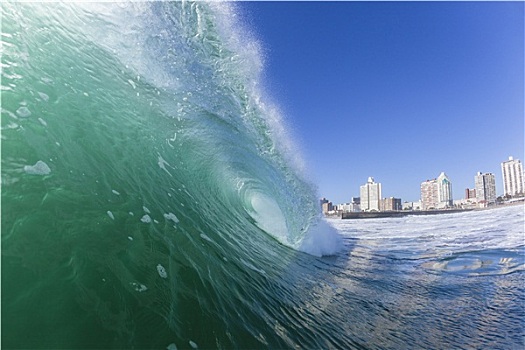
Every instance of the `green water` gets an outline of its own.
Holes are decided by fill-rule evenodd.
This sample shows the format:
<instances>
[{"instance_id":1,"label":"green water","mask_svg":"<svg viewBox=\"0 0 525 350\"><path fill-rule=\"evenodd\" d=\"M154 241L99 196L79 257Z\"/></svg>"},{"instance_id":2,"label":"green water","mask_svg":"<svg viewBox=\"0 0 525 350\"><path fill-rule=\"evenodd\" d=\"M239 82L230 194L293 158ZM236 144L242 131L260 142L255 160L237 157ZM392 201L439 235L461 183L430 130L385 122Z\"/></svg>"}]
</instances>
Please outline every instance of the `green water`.
<instances>
[{"instance_id":1,"label":"green water","mask_svg":"<svg viewBox=\"0 0 525 350\"><path fill-rule=\"evenodd\" d=\"M236 36L227 20L230 6L178 3L48 4L2 3L2 346L8 348L164 348L172 342L187 347L191 339L203 346L260 346L272 325L266 325L254 311L254 300L264 300L264 287L296 253L280 245L298 246L306 229L318 213L311 189L288 163L284 138L279 139L280 124L267 113L253 84L258 53L235 44ZM263 231L271 217L252 205L262 201L274 209L282 220L277 233ZM44 163L44 172L34 166ZM238 314L238 306L248 308Z\"/></svg>"}]
</instances>

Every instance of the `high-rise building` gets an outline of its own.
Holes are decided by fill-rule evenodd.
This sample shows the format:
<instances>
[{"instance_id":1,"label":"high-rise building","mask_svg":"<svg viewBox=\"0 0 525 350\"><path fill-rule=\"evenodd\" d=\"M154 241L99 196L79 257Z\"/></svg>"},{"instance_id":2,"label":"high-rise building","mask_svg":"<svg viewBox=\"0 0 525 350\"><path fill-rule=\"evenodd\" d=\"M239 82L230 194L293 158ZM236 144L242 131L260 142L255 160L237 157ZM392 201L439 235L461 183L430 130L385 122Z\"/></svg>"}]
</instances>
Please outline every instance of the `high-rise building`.
<instances>
[{"instance_id":1,"label":"high-rise building","mask_svg":"<svg viewBox=\"0 0 525 350\"><path fill-rule=\"evenodd\" d=\"M328 212L330 212L334 210L333 203L324 197L320 199L320 203L323 215L324 214L328 214Z\"/></svg>"},{"instance_id":2,"label":"high-rise building","mask_svg":"<svg viewBox=\"0 0 525 350\"><path fill-rule=\"evenodd\" d=\"M331 203L329 200L328 202L324 202L322 205L322 210L323 214L326 214L334 210L332 201Z\"/></svg>"},{"instance_id":3,"label":"high-rise building","mask_svg":"<svg viewBox=\"0 0 525 350\"><path fill-rule=\"evenodd\" d=\"M442 208L443 207L453 207L452 186L450 180L446 174L443 171L438 177L436 182L438 187L437 191L438 195L438 207Z\"/></svg>"},{"instance_id":4,"label":"high-rise building","mask_svg":"<svg viewBox=\"0 0 525 350\"><path fill-rule=\"evenodd\" d=\"M496 189L495 178L494 174L490 173L484 173L478 172L475 178L475 186L476 198L478 202L493 203L496 201Z\"/></svg>"},{"instance_id":5,"label":"high-rise building","mask_svg":"<svg viewBox=\"0 0 525 350\"><path fill-rule=\"evenodd\" d=\"M421 183L420 189L421 191L421 202L422 210L436 209L437 204L438 200L436 179L431 180L427 180Z\"/></svg>"},{"instance_id":6,"label":"high-rise building","mask_svg":"<svg viewBox=\"0 0 525 350\"><path fill-rule=\"evenodd\" d=\"M436 209L441 208L451 207L453 205L452 190L452 185L447 175L443 171L437 179L429 180L422 182L420 187L421 193L421 200L422 210Z\"/></svg>"},{"instance_id":7,"label":"high-rise building","mask_svg":"<svg viewBox=\"0 0 525 350\"><path fill-rule=\"evenodd\" d=\"M503 179L504 191L504 195L514 196L519 194L523 194L525 186L524 181L523 167L519 159L515 159L511 156L508 160L501 163L502 175Z\"/></svg>"},{"instance_id":8,"label":"high-rise building","mask_svg":"<svg viewBox=\"0 0 525 350\"><path fill-rule=\"evenodd\" d=\"M361 204L360 206L362 211L380 211L381 189L381 183L375 183L373 178L369 176L367 183L364 185L360 186L360 198Z\"/></svg>"}]
</instances>

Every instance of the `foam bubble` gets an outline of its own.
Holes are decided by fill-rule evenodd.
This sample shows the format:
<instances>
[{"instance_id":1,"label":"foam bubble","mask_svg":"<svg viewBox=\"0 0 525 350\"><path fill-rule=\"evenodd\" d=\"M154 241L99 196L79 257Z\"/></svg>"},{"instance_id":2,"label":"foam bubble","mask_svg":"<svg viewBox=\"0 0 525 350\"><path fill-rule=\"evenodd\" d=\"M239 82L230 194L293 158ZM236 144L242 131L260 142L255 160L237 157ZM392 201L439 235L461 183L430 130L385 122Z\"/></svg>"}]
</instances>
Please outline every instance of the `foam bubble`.
<instances>
[{"instance_id":1,"label":"foam bubble","mask_svg":"<svg viewBox=\"0 0 525 350\"><path fill-rule=\"evenodd\" d=\"M151 223L152 221L151 217L150 216L146 214L147 215L145 215L141 218L141 222L146 223Z\"/></svg>"},{"instance_id":2,"label":"foam bubble","mask_svg":"<svg viewBox=\"0 0 525 350\"><path fill-rule=\"evenodd\" d=\"M113 213L111 211L107 211L108 216L113 220L115 219Z\"/></svg>"},{"instance_id":3,"label":"foam bubble","mask_svg":"<svg viewBox=\"0 0 525 350\"><path fill-rule=\"evenodd\" d=\"M158 273L161 278L167 278L167 273L164 267L160 264L158 264L156 268L157 268Z\"/></svg>"},{"instance_id":4,"label":"foam bubble","mask_svg":"<svg viewBox=\"0 0 525 350\"><path fill-rule=\"evenodd\" d=\"M24 166L24 170L27 174L34 175L48 175L51 171L51 170L48 165L44 162L40 160L39 160L32 166L28 165Z\"/></svg>"},{"instance_id":5,"label":"foam bubble","mask_svg":"<svg viewBox=\"0 0 525 350\"><path fill-rule=\"evenodd\" d=\"M112 190L112 194L113 193L116 195L120 195L120 193L118 191L114 190Z\"/></svg>"},{"instance_id":6,"label":"foam bubble","mask_svg":"<svg viewBox=\"0 0 525 350\"><path fill-rule=\"evenodd\" d=\"M22 106L17 109L16 114L19 114L17 115L23 118L26 118L30 116L31 115L31 111L26 107L24 106Z\"/></svg>"},{"instance_id":7,"label":"foam bubble","mask_svg":"<svg viewBox=\"0 0 525 350\"><path fill-rule=\"evenodd\" d=\"M19 127L19 125L15 123L12 122L10 123L6 126L6 129L15 129Z\"/></svg>"},{"instance_id":8,"label":"foam bubble","mask_svg":"<svg viewBox=\"0 0 525 350\"><path fill-rule=\"evenodd\" d=\"M46 94L42 92L38 92L38 94L42 100L46 101L46 103L49 99L49 96Z\"/></svg>"},{"instance_id":9,"label":"foam bubble","mask_svg":"<svg viewBox=\"0 0 525 350\"><path fill-rule=\"evenodd\" d=\"M164 214L164 217L168 220L170 220L174 222L175 223L179 223L179 219L174 215L176 214L174 214L170 212L171 213Z\"/></svg>"},{"instance_id":10,"label":"foam bubble","mask_svg":"<svg viewBox=\"0 0 525 350\"><path fill-rule=\"evenodd\" d=\"M139 292L143 292L147 290L148 288L144 285L140 283L132 282L129 284L132 285L135 289L135 290Z\"/></svg>"},{"instance_id":11,"label":"foam bubble","mask_svg":"<svg viewBox=\"0 0 525 350\"><path fill-rule=\"evenodd\" d=\"M177 350L177 348L175 344L173 343L169 344L166 348L168 350Z\"/></svg>"},{"instance_id":12,"label":"foam bubble","mask_svg":"<svg viewBox=\"0 0 525 350\"><path fill-rule=\"evenodd\" d=\"M190 340L189 343L189 344L193 349L197 349L198 347L196 343Z\"/></svg>"}]
</instances>

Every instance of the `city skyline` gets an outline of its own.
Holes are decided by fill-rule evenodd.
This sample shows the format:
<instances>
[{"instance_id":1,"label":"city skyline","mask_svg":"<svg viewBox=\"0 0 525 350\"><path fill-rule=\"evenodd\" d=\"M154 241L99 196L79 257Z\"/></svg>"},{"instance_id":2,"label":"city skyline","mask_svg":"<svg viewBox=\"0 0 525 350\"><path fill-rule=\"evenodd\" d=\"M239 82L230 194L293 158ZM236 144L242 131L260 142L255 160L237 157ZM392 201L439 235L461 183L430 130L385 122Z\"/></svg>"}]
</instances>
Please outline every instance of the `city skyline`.
<instances>
[{"instance_id":1,"label":"city skyline","mask_svg":"<svg viewBox=\"0 0 525 350\"><path fill-rule=\"evenodd\" d=\"M523 2L272 2L243 2L239 6L254 37L259 41L263 55L262 89L280 113L306 164L305 177L318 186L318 197L326 197L337 203L343 203L358 195L359 187L370 176L383 184L383 197L395 196L411 202L419 198L419 183L445 171L454 185L453 196L460 199L465 188L472 188L475 174L479 172L495 173L498 195L503 193L500 162L510 155L524 160L524 106L524 35Z\"/></svg>"},{"instance_id":2,"label":"city skyline","mask_svg":"<svg viewBox=\"0 0 525 350\"><path fill-rule=\"evenodd\" d=\"M332 201L328 196L321 196L335 205L351 203L350 198L355 198L362 197L364 187L368 188L370 184L378 185L379 200L391 197L398 198L403 202L413 202L429 200L434 197L437 202L448 202L452 206L451 201L465 199L470 199L465 191L473 191L477 200L493 203L497 197L503 197L507 194L504 190L505 186L503 183L498 187L495 173L489 172L477 172L473 177L472 186L465 187L459 191L454 190L454 182L449 179L445 172L441 172L440 175L420 182L420 194L419 198L413 200L409 200L398 194L397 195L387 196L382 195L382 182L375 183L373 176L368 178L367 183L359 186L359 196L350 195L348 200L341 202ZM523 180L525 175L523 172L523 165L519 159L510 156L500 163L500 172L509 171L508 164L511 163L513 168L517 171L521 171L521 176L522 185L516 188L523 191ZM446 191L441 190L437 184L444 180L450 188ZM445 195L445 201L440 197L443 192L447 193L452 193L451 199L449 194ZM498 192L498 188L503 188L502 193ZM482 194L480 194L480 185L482 190ZM503 180L503 174L499 175Z\"/></svg>"}]
</instances>

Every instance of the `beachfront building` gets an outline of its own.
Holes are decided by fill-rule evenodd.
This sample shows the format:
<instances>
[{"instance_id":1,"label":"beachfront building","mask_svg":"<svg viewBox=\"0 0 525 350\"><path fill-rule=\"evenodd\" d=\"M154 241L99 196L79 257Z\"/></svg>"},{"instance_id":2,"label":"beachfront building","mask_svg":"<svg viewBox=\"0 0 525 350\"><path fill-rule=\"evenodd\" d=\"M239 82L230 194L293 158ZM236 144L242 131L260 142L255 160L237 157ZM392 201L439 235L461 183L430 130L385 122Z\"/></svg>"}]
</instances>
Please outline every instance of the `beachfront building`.
<instances>
[{"instance_id":1,"label":"beachfront building","mask_svg":"<svg viewBox=\"0 0 525 350\"><path fill-rule=\"evenodd\" d=\"M325 215L333 211L334 209L333 203L329 201L326 201L321 204L323 214L325 214Z\"/></svg>"},{"instance_id":2,"label":"beachfront building","mask_svg":"<svg viewBox=\"0 0 525 350\"><path fill-rule=\"evenodd\" d=\"M436 209L437 203L437 187L436 178L431 180L427 180L421 183L420 189L421 193L421 209L424 210Z\"/></svg>"},{"instance_id":3,"label":"beachfront building","mask_svg":"<svg viewBox=\"0 0 525 350\"><path fill-rule=\"evenodd\" d=\"M360 210L360 205L353 202L349 202L351 203L344 203L337 205L338 210L344 212L342 213L355 212L359 212Z\"/></svg>"},{"instance_id":4,"label":"beachfront building","mask_svg":"<svg viewBox=\"0 0 525 350\"><path fill-rule=\"evenodd\" d=\"M436 181L438 187L437 191L438 197L438 203L437 208L447 208L453 206L452 187L450 180L446 174L443 171L438 177Z\"/></svg>"},{"instance_id":5,"label":"beachfront building","mask_svg":"<svg viewBox=\"0 0 525 350\"><path fill-rule=\"evenodd\" d=\"M380 206L381 211L398 211L402 210L401 198L388 197L390 198L385 198L381 200L381 208Z\"/></svg>"},{"instance_id":6,"label":"beachfront building","mask_svg":"<svg viewBox=\"0 0 525 350\"><path fill-rule=\"evenodd\" d=\"M417 211L421 210L422 206L421 201L412 202L405 201L402 205L402 210L412 210Z\"/></svg>"},{"instance_id":7,"label":"beachfront building","mask_svg":"<svg viewBox=\"0 0 525 350\"><path fill-rule=\"evenodd\" d=\"M508 196L512 196L523 195L525 186L524 183L524 177L523 168L522 164L519 159L515 159L511 156L508 160L501 163L502 175L503 179L504 191L504 195Z\"/></svg>"},{"instance_id":8,"label":"beachfront building","mask_svg":"<svg viewBox=\"0 0 525 350\"><path fill-rule=\"evenodd\" d=\"M332 202L327 199L323 197L323 198L320 199L320 204L322 211L323 214L329 214L329 213L334 211L334 207Z\"/></svg>"},{"instance_id":9,"label":"beachfront building","mask_svg":"<svg viewBox=\"0 0 525 350\"><path fill-rule=\"evenodd\" d=\"M494 174L490 173L484 173L478 172L475 178L475 189L477 202L483 204L490 204L496 202L496 189L495 178Z\"/></svg>"},{"instance_id":10,"label":"beachfront building","mask_svg":"<svg viewBox=\"0 0 525 350\"><path fill-rule=\"evenodd\" d=\"M421 191L421 200L422 210L441 209L447 208L453 206L452 189L452 185L447 175L443 171L437 179L427 180L421 183L420 189Z\"/></svg>"},{"instance_id":11,"label":"beachfront building","mask_svg":"<svg viewBox=\"0 0 525 350\"><path fill-rule=\"evenodd\" d=\"M486 206L484 205L478 205L476 198L472 198L466 199L468 198L464 198L462 199L454 200L453 203L455 208L460 209L474 209L480 206Z\"/></svg>"},{"instance_id":12,"label":"beachfront building","mask_svg":"<svg viewBox=\"0 0 525 350\"><path fill-rule=\"evenodd\" d=\"M350 203L342 203L337 205L338 210L344 212L342 213L350 212L351 210Z\"/></svg>"},{"instance_id":13,"label":"beachfront building","mask_svg":"<svg viewBox=\"0 0 525 350\"><path fill-rule=\"evenodd\" d=\"M470 200L476 199L476 189L471 189L467 188L465 191L465 199L467 200L471 199Z\"/></svg>"},{"instance_id":14,"label":"beachfront building","mask_svg":"<svg viewBox=\"0 0 525 350\"><path fill-rule=\"evenodd\" d=\"M360 205L361 211L380 211L381 189L381 183L375 183L373 177L369 177L367 183L361 186L360 187Z\"/></svg>"},{"instance_id":15,"label":"beachfront building","mask_svg":"<svg viewBox=\"0 0 525 350\"><path fill-rule=\"evenodd\" d=\"M350 211L353 212L359 212L361 207L360 206L360 197L353 197L351 198L350 207Z\"/></svg>"}]
</instances>

